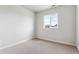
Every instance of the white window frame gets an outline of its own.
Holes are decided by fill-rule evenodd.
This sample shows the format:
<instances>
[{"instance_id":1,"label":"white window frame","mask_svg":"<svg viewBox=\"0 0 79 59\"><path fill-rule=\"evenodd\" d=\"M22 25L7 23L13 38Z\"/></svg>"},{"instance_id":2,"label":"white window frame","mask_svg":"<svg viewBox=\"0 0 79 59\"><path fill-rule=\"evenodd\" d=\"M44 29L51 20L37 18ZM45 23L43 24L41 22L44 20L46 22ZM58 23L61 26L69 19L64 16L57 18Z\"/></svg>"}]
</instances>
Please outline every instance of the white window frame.
<instances>
[{"instance_id":1,"label":"white window frame","mask_svg":"<svg viewBox=\"0 0 79 59\"><path fill-rule=\"evenodd\" d=\"M46 27L44 22L43 21L44 25L43 23L44 28L58 28L58 13L54 13L52 14L44 15L44 17L50 15L48 16L50 16L50 25L47 27ZM51 21L52 23L51 18L54 14L55 15L57 20L57 25L53 26L51 24L52 24ZM46 18L44 18L44 19L45 19Z\"/></svg>"}]
</instances>

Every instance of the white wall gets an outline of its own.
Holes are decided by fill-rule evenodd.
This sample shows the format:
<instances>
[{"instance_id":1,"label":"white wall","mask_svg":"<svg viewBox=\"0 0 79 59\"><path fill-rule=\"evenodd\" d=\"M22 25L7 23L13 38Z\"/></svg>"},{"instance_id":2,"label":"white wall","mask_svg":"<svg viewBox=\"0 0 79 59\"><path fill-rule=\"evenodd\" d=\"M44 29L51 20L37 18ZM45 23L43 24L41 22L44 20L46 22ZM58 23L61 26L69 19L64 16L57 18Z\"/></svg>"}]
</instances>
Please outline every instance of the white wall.
<instances>
[{"instance_id":1,"label":"white wall","mask_svg":"<svg viewBox=\"0 0 79 59\"><path fill-rule=\"evenodd\" d=\"M36 26L36 33L35 33L37 38L44 39L44 40L48 40L58 42L71 45L75 45L76 43L76 34L75 36L76 32L76 28L75 30L76 26L75 23L76 25L75 21L76 23L75 19L76 21L76 6L70 5L72 6L68 6L64 5L66 6L60 6L53 9L48 10L37 13ZM43 29L43 16L47 14L51 14L52 13L58 13L58 21L59 25L58 23L59 28L57 30L56 28L50 29Z\"/></svg>"},{"instance_id":2,"label":"white wall","mask_svg":"<svg viewBox=\"0 0 79 59\"><path fill-rule=\"evenodd\" d=\"M76 40L78 51L79 49L79 5L77 6L76 7L76 39L78 40Z\"/></svg>"},{"instance_id":3,"label":"white wall","mask_svg":"<svg viewBox=\"0 0 79 59\"><path fill-rule=\"evenodd\" d=\"M33 24L34 20L34 13L28 10L23 8L24 7L18 6L0 6L0 48L6 47L10 45L12 45L16 43L17 45L18 42L30 40L32 37L33 33L33 29L34 25L33 26L34 22Z\"/></svg>"}]
</instances>

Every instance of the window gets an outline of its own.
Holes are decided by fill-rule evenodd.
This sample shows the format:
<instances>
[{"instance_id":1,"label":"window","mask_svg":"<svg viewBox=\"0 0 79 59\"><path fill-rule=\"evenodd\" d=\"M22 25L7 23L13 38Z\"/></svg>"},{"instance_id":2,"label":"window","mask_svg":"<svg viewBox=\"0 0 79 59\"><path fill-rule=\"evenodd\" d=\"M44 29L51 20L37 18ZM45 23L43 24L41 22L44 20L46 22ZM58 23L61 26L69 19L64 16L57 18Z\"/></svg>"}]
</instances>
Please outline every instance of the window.
<instances>
[{"instance_id":1,"label":"window","mask_svg":"<svg viewBox=\"0 0 79 59\"><path fill-rule=\"evenodd\" d=\"M58 28L58 14L56 12L55 14L45 15L44 18L44 28Z\"/></svg>"}]
</instances>

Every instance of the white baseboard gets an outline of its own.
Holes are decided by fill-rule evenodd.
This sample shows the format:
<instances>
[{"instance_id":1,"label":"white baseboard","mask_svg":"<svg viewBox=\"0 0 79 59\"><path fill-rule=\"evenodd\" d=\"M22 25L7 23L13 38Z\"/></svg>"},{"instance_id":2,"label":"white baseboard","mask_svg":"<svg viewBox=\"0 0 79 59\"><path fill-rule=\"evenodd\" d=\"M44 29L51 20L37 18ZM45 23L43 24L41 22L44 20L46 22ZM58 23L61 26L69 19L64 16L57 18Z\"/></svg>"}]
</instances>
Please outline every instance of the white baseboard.
<instances>
[{"instance_id":1,"label":"white baseboard","mask_svg":"<svg viewBox=\"0 0 79 59\"><path fill-rule=\"evenodd\" d=\"M36 39L39 39L49 41L58 43L67 45L76 46L76 45L69 42L62 42L64 41L60 42L62 41L51 40L39 38Z\"/></svg>"},{"instance_id":2,"label":"white baseboard","mask_svg":"<svg viewBox=\"0 0 79 59\"><path fill-rule=\"evenodd\" d=\"M30 41L28 40L21 40L23 41L19 41L15 43L2 47L0 49L3 49L11 47L19 44L23 43L27 41ZM49 41L58 43L63 44L75 46L77 45L71 44L73 43L63 42L54 40L50 40L38 38L37 39ZM33 39L34 39L34 38L33 37ZM79 48L78 47L78 49L79 49Z\"/></svg>"},{"instance_id":3,"label":"white baseboard","mask_svg":"<svg viewBox=\"0 0 79 59\"><path fill-rule=\"evenodd\" d=\"M7 48L12 47L19 44L23 43L27 41L30 41L28 40L21 40L23 41L19 41L15 43L5 46L0 48L0 50Z\"/></svg>"}]
</instances>

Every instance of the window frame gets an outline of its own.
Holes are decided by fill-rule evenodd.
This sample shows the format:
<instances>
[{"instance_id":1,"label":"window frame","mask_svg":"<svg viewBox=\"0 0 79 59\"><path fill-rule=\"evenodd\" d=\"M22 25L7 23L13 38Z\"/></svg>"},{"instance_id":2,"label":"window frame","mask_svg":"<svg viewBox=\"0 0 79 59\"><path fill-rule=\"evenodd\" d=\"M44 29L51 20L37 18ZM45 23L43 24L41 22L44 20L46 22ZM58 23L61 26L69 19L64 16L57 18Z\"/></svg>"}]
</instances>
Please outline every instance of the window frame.
<instances>
[{"instance_id":1,"label":"window frame","mask_svg":"<svg viewBox=\"0 0 79 59\"><path fill-rule=\"evenodd\" d=\"M48 14L43 16L43 27L46 28L58 28L58 13L54 13L52 14ZM50 16L50 24L48 27L46 27L44 22L45 20L44 16L45 18L46 16ZM57 24L54 26L50 25L52 24L51 22L52 22L51 16L54 15L55 15L57 20Z\"/></svg>"}]
</instances>

